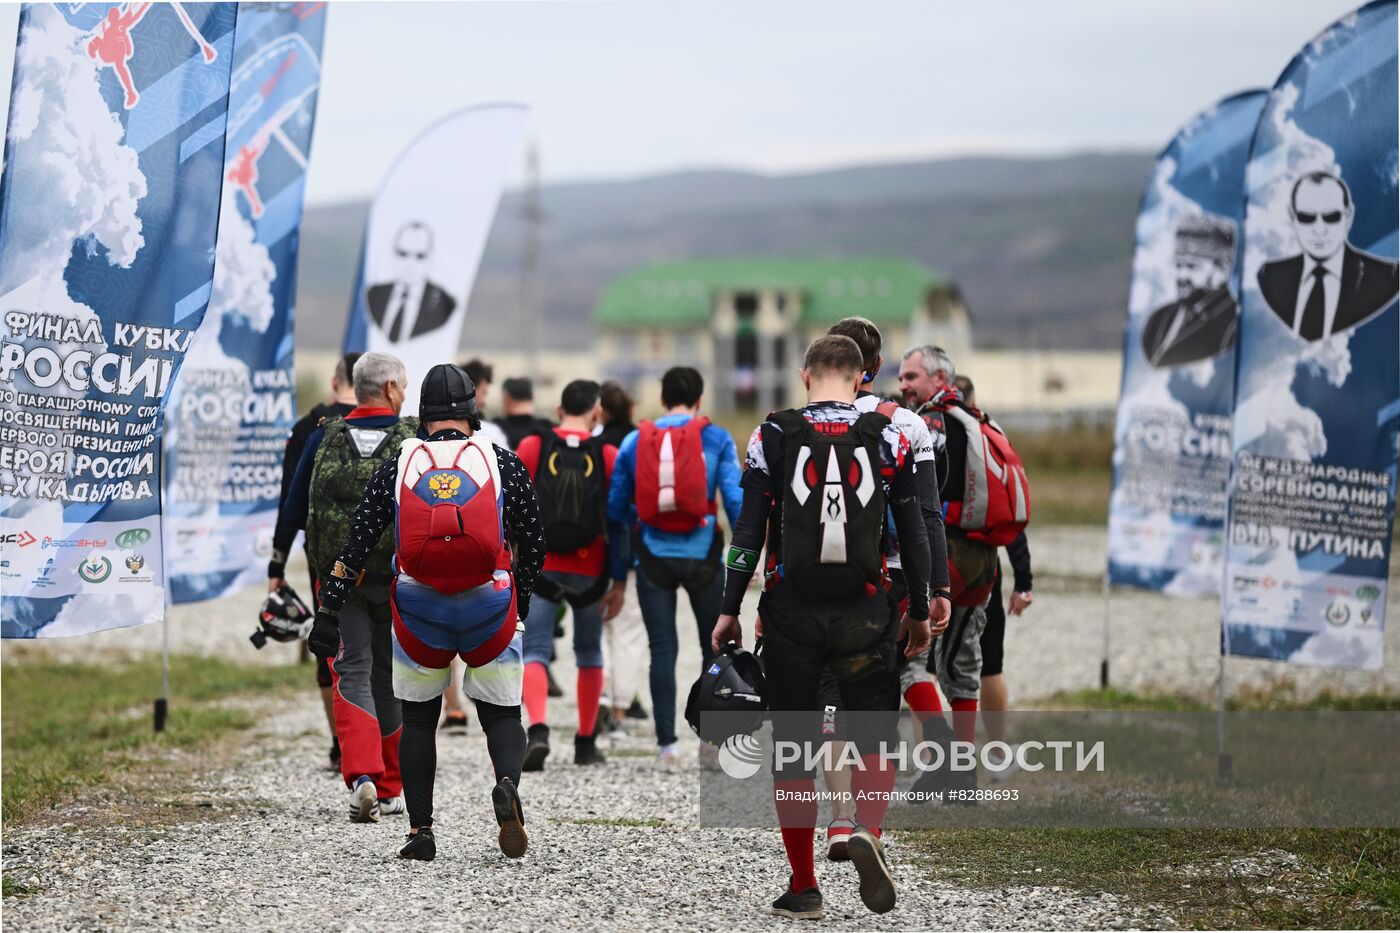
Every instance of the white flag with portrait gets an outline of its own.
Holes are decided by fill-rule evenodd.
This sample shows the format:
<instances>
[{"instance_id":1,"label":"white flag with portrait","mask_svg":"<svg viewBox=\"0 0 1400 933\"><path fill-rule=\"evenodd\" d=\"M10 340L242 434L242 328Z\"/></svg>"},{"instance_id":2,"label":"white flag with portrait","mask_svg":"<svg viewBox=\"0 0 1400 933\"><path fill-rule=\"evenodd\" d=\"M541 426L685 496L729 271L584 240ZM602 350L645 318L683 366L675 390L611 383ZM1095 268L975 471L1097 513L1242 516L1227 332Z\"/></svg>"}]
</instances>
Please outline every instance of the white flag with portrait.
<instances>
[{"instance_id":1,"label":"white flag with portrait","mask_svg":"<svg viewBox=\"0 0 1400 933\"><path fill-rule=\"evenodd\" d=\"M520 150L527 108L518 104L489 104L458 111L429 127L400 155L386 177L372 205L366 229L361 268L345 340L345 351L384 351L401 358L408 370L406 412L416 412L419 383L432 364L454 361L473 283L511 162Z\"/></svg>"}]
</instances>

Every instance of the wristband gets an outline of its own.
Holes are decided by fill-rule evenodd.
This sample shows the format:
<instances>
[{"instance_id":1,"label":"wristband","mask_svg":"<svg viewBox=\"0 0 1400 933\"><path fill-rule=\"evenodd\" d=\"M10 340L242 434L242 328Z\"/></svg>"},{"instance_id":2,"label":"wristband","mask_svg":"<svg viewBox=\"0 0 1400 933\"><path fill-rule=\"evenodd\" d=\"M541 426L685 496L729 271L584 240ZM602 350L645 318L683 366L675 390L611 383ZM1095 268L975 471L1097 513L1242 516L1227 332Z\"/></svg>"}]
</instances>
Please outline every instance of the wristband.
<instances>
[{"instance_id":1,"label":"wristband","mask_svg":"<svg viewBox=\"0 0 1400 933\"><path fill-rule=\"evenodd\" d=\"M730 570L741 573L752 574L757 570L759 553L756 549L747 549L732 545L728 549L725 562L726 567Z\"/></svg>"},{"instance_id":2,"label":"wristband","mask_svg":"<svg viewBox=\"0 0 1400 933\"><path fill-rule=\"evenodd\" d=\"M333 566L330 576L339 579L351 580L357 585L363 576L363 571L355 571L349 568L341 560L336 560Z\"/></svg>"},{"instance_id":3,"label":"wristband","mask_svg":"<svg viewBox=\"0 0 1400 933\"><path fill-rule=\"evenodd\" d=\"M268 565L268 579L281 579L285 578L285 567L284 563L279 561L274 558Z\"/></svg>"},{"instance_id":4,"label":"wristband","mask_svg":"<svg viewBox=\"0 0 1400 933\"><path fill-rule=\"evenodd\" d=\"M951 590L934 590L931 594L931 598L942 598L951 601Z\"/></svg>"}]
</instances>

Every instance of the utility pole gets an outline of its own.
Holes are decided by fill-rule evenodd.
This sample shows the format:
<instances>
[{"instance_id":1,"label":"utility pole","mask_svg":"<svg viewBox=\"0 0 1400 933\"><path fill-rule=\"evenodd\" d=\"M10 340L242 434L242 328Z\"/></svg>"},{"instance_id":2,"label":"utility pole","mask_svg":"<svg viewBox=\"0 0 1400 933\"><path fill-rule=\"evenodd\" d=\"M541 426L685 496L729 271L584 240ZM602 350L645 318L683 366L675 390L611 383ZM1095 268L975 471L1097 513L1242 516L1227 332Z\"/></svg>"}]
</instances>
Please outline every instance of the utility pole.
<instances>
[{"instance_id":1,"label":"utility pole","mask_svg":"<svg viewBox=\"0 0 1400 933\"><path fill-rule=\"evenodd\" d=\"M527 369L533 378L540 373L540 360L543 317L540 283L540 232L543 216L540 200L539 152L537 143L531 142L526 149L525 182L521 203L523 234L520 303L525 333Z\"/></svg>"}]
</instances>

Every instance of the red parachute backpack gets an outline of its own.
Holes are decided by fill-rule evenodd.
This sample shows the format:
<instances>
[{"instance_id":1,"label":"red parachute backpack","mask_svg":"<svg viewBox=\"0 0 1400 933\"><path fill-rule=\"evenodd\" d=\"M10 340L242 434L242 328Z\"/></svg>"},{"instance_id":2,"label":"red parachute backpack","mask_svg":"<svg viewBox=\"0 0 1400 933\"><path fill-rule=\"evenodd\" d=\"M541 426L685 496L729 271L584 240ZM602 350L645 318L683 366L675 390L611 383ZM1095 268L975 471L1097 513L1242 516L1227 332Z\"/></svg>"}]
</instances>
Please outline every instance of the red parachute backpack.
<instances>
[{"instance_id":1,"label":"red parachute backpack","mask_svg":"<svg viewBox=\"0 0 1400 933\"><path fill-rule=\"evenodd\" d=\"M454 595L490 582L497 570L509 570L511 565L503 534L501 486L497 462L489 446L470 441L406 444L400 455L395 559L399 570L444 595ZM457 442L461 445L447 466L439 466L433 451L450 451Z\"/></svg>"},{"instance_id":2,"label":"red parachute backpack","mask_svg":"<svg viewBox=\"0 0 1400 933\"><path fill-rule=\"evenodd\" d=\"M965 474L965 485L962 502L948 502L945 518L948 523L966 531L969 539L995 547L1003 547L1009 544L1025 529L1030 517L1029 485L1022 463L1005 434L995 422L981 412L964 404L955 402L946 409L947 417L960 423L967 435Z\"/></svg>"},{"instance_id":3,"label":"red parachute backpack","mask_svg":"<svg viewBox=\"0 0 1400 933\"><path fill-rule=\"evenodd\" d=\"M688 533L705 524L715 512L715 503L710 499L702 435L704 428L711 423L705 417L692 417L685 425L661 428L649 421L641 422L636 450L636 500L639 518L644 524L659 530L676 533Z\"/></svg>"}]
</instances>

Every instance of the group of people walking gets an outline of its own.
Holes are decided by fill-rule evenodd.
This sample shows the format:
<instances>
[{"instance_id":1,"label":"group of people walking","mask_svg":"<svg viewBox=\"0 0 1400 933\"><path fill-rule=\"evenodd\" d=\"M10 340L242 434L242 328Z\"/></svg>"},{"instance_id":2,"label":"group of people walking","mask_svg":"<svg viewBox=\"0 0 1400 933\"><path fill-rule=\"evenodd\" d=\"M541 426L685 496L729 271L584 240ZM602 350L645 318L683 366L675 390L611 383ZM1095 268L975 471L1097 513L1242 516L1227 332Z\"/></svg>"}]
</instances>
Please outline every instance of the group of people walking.
<instances>
[{"instance_id":1,"label":"group of people walking","mask_svg":"<svg viewBox=\"0 0 1400 933\"><path fill-rule=\"evenodd\" d=\"M932 345L910 349L900 361L901 404L867 391L884 366L879 330L864 318L847 318L811 344L802 365L807 404L771 414L749 437L742 468L732 435L702 415L705 384L697 369L675 366L660 379L661 416L633 427L625 392L580 379L562 388L555 423L536 416L529 380L505 380L506 413L493 423L482 418L492 371L482 363L436 365L422 379L417 416L402 412L409 376L395 357L379 352L345 356L332 379L332 400L301 421L289 439L284 493L268 573L271 590L284 586L288 550L304 528L316 611L308 639L328 701L351 821L368 822L406 811L410 827L400 858L433 859L433 793L438 728L466 721L457 690L471 700L495 771L489 796L504 855L519 859L529 847L520 789L523 773L544 771L554 751L547 715L558 621L568 614L577 673L573 763L586 768L607 763L599 729L641 708L625 638L605 674L605 636L626 605L631 575L651 660L647 678L659 766L678 768L677 661L681 637L697 638L704 671L725 647L747 637L740 610L754 575L764 569L754 634L763 638L768 707L775 712L830 710L877 713L880 726L848 730L865 767L825 779L858 791L826 827L827 857L853 862L864 904L883 913L896 901L880 831L896 774L876 748L894 740L902 697L934 739L945 729L941 697L950 701L956 738L971 742L983 676L1000 652L1000 626L988 626L988 603L1001 606L997 544L1011 544L1017 572L1011 611L1019 613L1032 599L1024 511L1007 516L978 467L1000 429L972 405L946 353ZM775 800L791 875L772 911L808 919L823 913L814 868L817 817L814 777L799 762L774 771ZM677 607L683 589L698 625L693 637L677 631ZM703 743L699 767L714 766L716 749ZM727 545L718 519L722 509L733 532Z\"/></svg>"}]
</instances>

